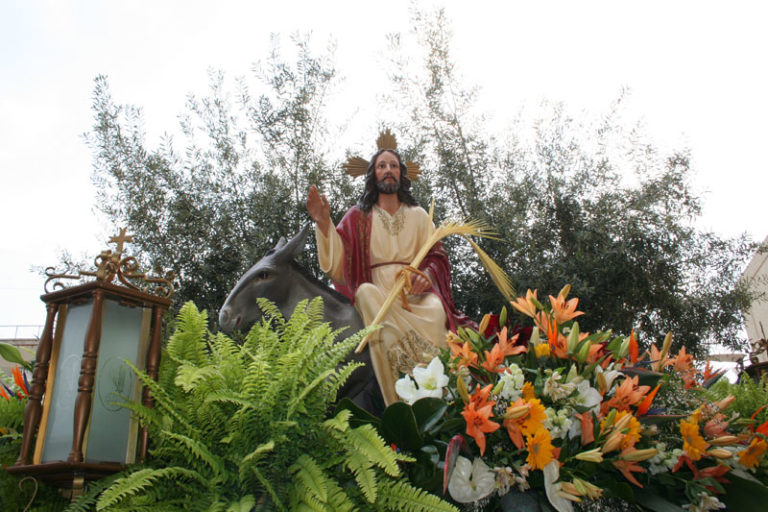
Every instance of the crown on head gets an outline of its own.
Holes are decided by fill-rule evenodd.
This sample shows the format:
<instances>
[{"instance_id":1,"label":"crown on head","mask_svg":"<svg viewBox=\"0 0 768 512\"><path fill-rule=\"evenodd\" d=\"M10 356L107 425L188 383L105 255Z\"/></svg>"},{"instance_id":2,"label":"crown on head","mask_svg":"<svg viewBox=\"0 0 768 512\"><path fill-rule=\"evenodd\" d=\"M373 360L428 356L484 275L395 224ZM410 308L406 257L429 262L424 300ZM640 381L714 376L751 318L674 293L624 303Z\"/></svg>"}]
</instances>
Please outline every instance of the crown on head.
<instances>
[{"instance_id":1,"label":"crown on head","mask_svg":"<svg viewBox=\"0 0 768 512\"><path fill-rule=\"evenodd\" d=\"M363 175L367 172L369 162L363 158L357 157L350 157L343 166L345 171L354 178ZM389 129L384 130L377 139L377 144L378 150L397 150L397 141L395 136L391 133ZM413 181L418 178L421 172L417 163L410 161L405 162L408 178Z\"/></svg>"}]
</instances>

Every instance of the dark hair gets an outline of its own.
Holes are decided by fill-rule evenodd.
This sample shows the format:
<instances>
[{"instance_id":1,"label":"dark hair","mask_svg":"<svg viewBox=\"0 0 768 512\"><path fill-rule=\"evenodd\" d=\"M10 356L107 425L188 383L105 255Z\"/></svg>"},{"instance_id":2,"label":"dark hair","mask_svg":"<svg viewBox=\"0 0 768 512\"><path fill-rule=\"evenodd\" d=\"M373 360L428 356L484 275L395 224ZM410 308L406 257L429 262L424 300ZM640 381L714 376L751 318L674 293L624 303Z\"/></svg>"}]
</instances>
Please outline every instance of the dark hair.
<instances>
[{"instance_id":1,"label":"dark hair","mask_svg":"<svg viewBox=\"0 0 768 512\"><path fill-rule=\"evenodd\" d=\"M378 157L385 152L389 152L393 154L397 157L400 168L400 184L397 193L399 201L410 206L417 206L418 204L411 192L411 182L407 175L407 168L400 156L397 152L391 149L383 149L378 151L372 156L367 169L365 180L365 189L358 201L358 207L365 212L369 212L377 202L379 194L375 170L375 164Z\"/></svg>"}]
</instances>

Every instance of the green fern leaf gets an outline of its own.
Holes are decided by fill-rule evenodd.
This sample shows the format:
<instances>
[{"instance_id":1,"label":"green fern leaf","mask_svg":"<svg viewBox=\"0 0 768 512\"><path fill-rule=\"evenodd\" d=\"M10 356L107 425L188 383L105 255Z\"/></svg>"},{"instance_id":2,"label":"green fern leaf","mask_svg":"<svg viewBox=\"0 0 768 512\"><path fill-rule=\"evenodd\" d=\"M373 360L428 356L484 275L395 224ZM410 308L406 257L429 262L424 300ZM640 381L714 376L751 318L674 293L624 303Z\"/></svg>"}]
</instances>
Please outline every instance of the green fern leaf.
<instances>
[{"instance_id":1,"label":"green fern leaf","mask_svg":"<svg viewBox=\"0 0 768 512\"><path fill-rule=\"evenodd\" d=\"M294 465L289 469L298 481L323 503L327 503L328 495L326 485L326 479L317 463L309 456L304 454L299 457Z\"/></svg>"},{"instance_id":2,"label":"green fern leaf","mask_svg":"<svg viewBox=\"0 0 768 512\"><path fill-rule=\"evenodd\" d=\"M146 468L133 473L117 480L107 489L103 493L99 498L96 505L96 509L100 511L112 506L129 497L145 491L149 487L155 484L158 479L170 478L174 479L181 478L196 480L204 484L207 483L206 479L196 472L180 467L167 467L169 468L156 469Z\"/></svg>"},{"instance_id":3,"label":"green fern leaf","mask_svg":"<svg viewBox=\"0 0 768 512\"><path fill-rule=\"evenodd\" d=\"M358 452L369 461L383 469L389 476L396 477L400 476L400 472L394 452L378 434L373 426L366 424L348 431L347 436L349 443L347 446L347 452L354 450Z\"/></svg>"},{"instance_id":4,"label":"green fern leaf","mask_svg":"<svg viewBox=\"0 0 768 512\"><path fill-rule=\"evenodd\" d=\"M380 487L381 493L378 505L383 505L385 510L411 512L460 512L457 508L436 496L414 487L404 480L382 482Z\"/></svg>"}]
</instances>

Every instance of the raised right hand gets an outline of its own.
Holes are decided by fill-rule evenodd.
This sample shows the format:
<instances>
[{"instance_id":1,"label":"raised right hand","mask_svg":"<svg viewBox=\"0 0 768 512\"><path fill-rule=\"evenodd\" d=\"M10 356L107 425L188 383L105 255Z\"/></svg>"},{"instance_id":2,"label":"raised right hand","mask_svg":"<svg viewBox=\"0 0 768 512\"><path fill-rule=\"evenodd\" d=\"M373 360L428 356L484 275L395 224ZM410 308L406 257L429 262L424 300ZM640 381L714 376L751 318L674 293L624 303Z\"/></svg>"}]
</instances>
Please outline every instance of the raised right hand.
<instances>
[{"instance_id":1,"label":"raised right hand","mask_svg":"<svg viewBox=\"0 0 768 512\"><path fill-rule=\"evenodd\" d=\"M309 189L306 205L309 215L325 235L327 235L331 222L329 203L325 195L320 194L320 193L315 185L311 185Z\"/></svg>"}]
</instances>

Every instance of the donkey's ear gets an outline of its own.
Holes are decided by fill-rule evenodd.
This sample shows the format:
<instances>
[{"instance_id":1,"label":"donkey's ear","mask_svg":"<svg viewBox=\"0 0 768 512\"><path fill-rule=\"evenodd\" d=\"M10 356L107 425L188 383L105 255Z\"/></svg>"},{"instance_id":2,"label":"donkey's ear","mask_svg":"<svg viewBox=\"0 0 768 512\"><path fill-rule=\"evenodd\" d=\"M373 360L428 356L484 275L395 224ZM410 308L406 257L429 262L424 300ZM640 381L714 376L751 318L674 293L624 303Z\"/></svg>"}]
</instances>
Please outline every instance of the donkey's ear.
<instances>
[{"instance_id":1,"label":"donkey's ear","mask_svg":"<svg viewBox=\"0 0 768 512\"><path fill-rule=\"evenodd\" d=\"M281 261L293 260L300 254L303 252L308 235L312 224L307 222L298 233L289 241L281 246L280 246L277 257Z\"/></svg>"},{"instance_id":2,"label":"donkey's ear","mask_svg":"<svg viewBox=\"0 0 768 512\"><path fill-rule=\"evenodd\" d=\"M273 249L276 251L280 249L286 244L286 240L285 237L280 237L277 243Z\"/></svg>"}]
</instances>

